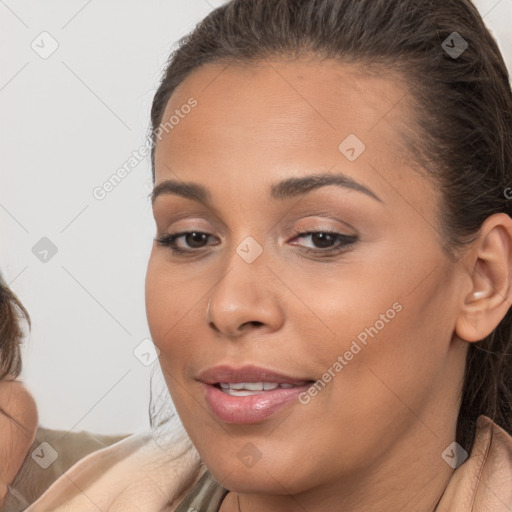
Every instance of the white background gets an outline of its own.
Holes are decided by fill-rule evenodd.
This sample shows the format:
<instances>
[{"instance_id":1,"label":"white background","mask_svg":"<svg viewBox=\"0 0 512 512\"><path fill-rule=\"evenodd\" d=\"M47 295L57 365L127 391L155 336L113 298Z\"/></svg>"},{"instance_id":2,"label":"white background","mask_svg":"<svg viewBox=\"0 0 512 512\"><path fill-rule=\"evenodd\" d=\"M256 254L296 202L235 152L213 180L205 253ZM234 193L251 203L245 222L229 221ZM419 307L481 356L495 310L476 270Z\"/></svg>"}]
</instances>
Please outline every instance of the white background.
<instances>
[{"instance_id":1,"label":"white background","mask_svg":"<svg viewBox=\"0 0 512 512\"><path fill-rule=\"evenodd\" d=\"M125 433L148 429L149 379L155 365L144 366L132 352L149 335L144 308L144 278L154 230L150 207L151 175L149 156L101 201L93 197L92 190L101 185L143 145L148 132L150 105L171 46L222 1L207 0L73 0L33 1L0 0L1 73L0 78L1 123L0 138L2 160L0 184L0 262L5 278L28 309L34 325L25 343L23 379L34 395L39 408L40 422L45 427L77 431L86 430L104 433ZM477 5L500 45L510 70L512 67L512 0L478 0ZM43 60L30 46L44 30L60 45L51 56ZM31 250L42 237L48 237L57 248L57 254L43 264Z\"/></svg>"}]
</instances>

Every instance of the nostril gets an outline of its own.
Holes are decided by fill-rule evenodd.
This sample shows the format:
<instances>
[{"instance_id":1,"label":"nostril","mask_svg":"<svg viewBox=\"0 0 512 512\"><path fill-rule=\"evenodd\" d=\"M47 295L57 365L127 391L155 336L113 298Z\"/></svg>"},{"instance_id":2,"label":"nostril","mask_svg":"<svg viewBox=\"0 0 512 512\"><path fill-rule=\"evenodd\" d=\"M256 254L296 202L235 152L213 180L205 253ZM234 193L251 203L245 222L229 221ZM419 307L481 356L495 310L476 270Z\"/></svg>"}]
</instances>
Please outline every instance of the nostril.
<instances>
[{"instance_id":1,"label":"nostril","mask_svg":"<svg viewBox=\"0 0 512 512\"><path fill-rule=\"evenodd\" d=\"M214 330L218 332L220 332L220 328L219 330L217 326L216 326L214 322L209 322L209 327L210 327Z\"/></svg>"}]
</instances>

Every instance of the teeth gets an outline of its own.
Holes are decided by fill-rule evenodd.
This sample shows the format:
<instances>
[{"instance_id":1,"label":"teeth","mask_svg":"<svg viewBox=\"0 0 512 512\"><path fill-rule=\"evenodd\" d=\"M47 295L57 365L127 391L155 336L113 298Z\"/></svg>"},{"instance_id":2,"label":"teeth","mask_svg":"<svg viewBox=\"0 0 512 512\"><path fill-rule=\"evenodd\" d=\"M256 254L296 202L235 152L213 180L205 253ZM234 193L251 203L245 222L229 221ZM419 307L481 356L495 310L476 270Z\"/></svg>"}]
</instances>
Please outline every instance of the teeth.
<instances>
[{"instance_id":1,"label":"teeth","mask_svg":"<svg viewBox=\"0 0 512 512\"><path fill-rule=\"evenodd\" d=\"M241 389L245 389L251 391L262 391L264 388L264 383L262 382L258 382L256 383L244 383L243 386L245 386Z\"/></svg>"},{"instance_id":2,"label":"teeth","mask_svg":"<svg viewBox=\"0 0 512 512\"><path fill-rule=\"evenodd\" d=\"M230 389L240 390L244 389L246 384L244 383L232 383L230 384L229 385Z\"/></svg>"},{"instance_id":3,"label":"teeth","mask_svg":"<svg viewBox=\"0 0 512 512\"><path fill-rule=\"evenodd\" d=\"M295 387L295 385L287 383L263 382L243 382L239 383L219 383L222 390L232 396L247 396L257 394L262 391L269 391L277 389L279 387L285 389L289 389Z\"/></svg>"}]
</instances>

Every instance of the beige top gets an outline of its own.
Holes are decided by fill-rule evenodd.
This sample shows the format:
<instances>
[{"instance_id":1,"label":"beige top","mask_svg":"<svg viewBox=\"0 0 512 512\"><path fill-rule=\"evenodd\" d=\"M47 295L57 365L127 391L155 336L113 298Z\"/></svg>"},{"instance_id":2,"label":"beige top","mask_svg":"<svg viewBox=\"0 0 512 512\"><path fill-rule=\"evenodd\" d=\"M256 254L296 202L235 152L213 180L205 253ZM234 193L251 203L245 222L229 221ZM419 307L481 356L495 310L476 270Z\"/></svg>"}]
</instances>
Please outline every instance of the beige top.
<instances>
[{"instance_id":1,"label":"beige top","mask_svg":"<svg viewBox=\"0 0 512 512\"><path fill-rule=\"evenodd\" d=\"M227 491L216 483L201 463L197 452L189 440L181 439L164 448L157 445L151 435L134 434L111 446L91 454L74 466L39 498L26 512L87 512L99 510L103 512L188 512L192 510L199 512L217 512ZM510 512L512 508L512 437L488 418L482 415L479 419L474 444L469 458L455 470L435 512Z\"/></svg>"},{"instance_id":2,"label":"beige top","mask_svg":"<svg viewBox=\"0 0 512 512\"><path fill-rule=\"evenodd\" d=\"M29 505L35 501L59 478L72 466L87 455L111 445L129 436L131 434L113 435L94 434L86 431L74 432L50 429L40 426L36 433L35 438L21 467L9 489L7 497L1 512L17 512L25 510Z\"/></svg>"}]
</instances>

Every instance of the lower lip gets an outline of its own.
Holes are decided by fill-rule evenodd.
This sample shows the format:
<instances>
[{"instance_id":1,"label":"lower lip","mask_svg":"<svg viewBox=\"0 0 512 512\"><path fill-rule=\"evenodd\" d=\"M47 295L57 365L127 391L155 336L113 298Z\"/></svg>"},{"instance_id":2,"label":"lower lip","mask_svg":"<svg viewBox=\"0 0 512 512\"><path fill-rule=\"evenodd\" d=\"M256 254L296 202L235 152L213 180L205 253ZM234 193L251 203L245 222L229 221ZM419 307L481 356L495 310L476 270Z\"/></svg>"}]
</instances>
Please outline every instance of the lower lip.
<instances>
[{"instance_id":1,"label":"lower lip","mask_svg":"<svg viewBox=\"0 0 512 512\"><path fill-rule=\"evenodd\" d=\"M226 423L247 424L262 422L294 402L298 402L299 395L310 387L311 383L305 385L286 389L280 388L248 396L232 396L225 393L213 385L205 384L205 393L206 401L211 411L221 420Z\"/></svg>"}]
</instances>

